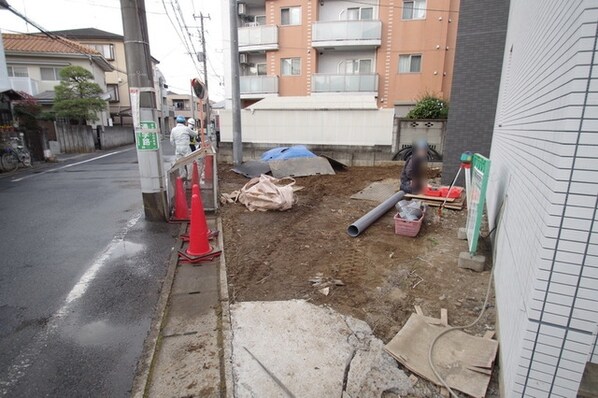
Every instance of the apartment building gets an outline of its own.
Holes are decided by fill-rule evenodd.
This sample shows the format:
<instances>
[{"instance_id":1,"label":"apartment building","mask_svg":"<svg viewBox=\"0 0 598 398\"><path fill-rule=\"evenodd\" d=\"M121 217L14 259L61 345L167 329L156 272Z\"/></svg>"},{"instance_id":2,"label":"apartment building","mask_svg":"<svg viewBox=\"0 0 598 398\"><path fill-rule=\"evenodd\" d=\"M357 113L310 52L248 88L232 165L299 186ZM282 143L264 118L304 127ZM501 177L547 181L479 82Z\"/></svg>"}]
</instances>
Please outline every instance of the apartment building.
<instances>
[{"instance_id":1,"label":"apartment building","mask_svg":"<svg viewBox=\"0 0 598 398\"><path fill-rule=\"evenodd\" d=\"M448 99L451 87L459 5L459 0L259 0L243 0L238 3L238 26L241 79L241 97L244 108L268 96L308 96L338 94L365 95L374 98L380 108L397 108L398 113L404 113L403 106L413 104L416 98L427 92ZM227 98L230 98L230 84L226 84ZM224 23L225 38L228 38L228 25Z\"/></svg>"}]
</instances>

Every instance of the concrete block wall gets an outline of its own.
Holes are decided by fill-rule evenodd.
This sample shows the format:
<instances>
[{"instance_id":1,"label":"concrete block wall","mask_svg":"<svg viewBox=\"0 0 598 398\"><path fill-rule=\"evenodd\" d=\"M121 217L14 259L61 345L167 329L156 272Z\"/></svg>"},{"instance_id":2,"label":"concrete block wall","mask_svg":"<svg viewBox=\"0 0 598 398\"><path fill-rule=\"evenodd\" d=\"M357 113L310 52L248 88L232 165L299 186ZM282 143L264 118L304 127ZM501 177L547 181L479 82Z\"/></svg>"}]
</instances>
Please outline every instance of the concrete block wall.
<instances>
[{"instance_id":1,"label":"concrete block wall","mask_svg":"<svg viewBox=\"0 0 598 398\"><path fill-rule=\"evenodd\" d=\"M462 152L468 150L489 156L499 87L505 42L509 5L509 0L461 0L457 36L456 53L453 76L450 107L446 136L444 144L443 170L443 183L450 184L460 166L459 158Z\"/></svg>"},{"instance_id":2,"label":"concrete block wall","mask_svg":"<svg viewBox=\"0 0 598 398\"><path fill-rule=\"evenodd\" d=\"M108 149L131 144L135 142L134 130L132 126L104 126L100 133L100 143L101 149Z\"/></svg>"},{"instance_id":3,"label":"concrete block wall","mask_svg":"<svg viewBox=\"0 0 598 398\"><path fill-rule=\"evenodd\" d=\"M83 125L73 125L55 122L55 127L57 139L62 153L82 153L93 152L95 149L94 133L91 126Z\"/></svg>"},{"instance_id":4,"label":"concrete block wall","mask_svg":"<svg viewBox=\"0 0 598 398\"><path fill-rule=\"evenodd\" d=\"M593 0L579 0L548 2L535 0L511 3L499 95L490 156L492 162L488 198L488 216L492 228L496 224L494 273L501 354L501 385L504 397L575 397L587 361L597 362L596 339L598 320L598 82L598 8Z\"/></svg>"}]
</instances>

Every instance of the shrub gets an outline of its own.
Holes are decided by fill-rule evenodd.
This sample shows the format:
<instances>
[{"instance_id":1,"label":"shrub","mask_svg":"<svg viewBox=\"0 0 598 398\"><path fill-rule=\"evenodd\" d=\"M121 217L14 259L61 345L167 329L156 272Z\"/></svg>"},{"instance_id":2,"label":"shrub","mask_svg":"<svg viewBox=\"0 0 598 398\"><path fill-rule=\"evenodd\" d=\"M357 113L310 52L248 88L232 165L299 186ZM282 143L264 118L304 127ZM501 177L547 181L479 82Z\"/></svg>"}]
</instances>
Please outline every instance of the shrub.
<instances>
[{"instance_id":1,"label":"shrub","mask_svg":"<svg viewBox=\"0 0 598 398\"><path fill-rule=\"evenodd\" d=\"M441 99L427 93L418 100L414 108L410 110L406 117L410 119L447 119L448 115L448 103Z\"/></svg>"}]
</instances>

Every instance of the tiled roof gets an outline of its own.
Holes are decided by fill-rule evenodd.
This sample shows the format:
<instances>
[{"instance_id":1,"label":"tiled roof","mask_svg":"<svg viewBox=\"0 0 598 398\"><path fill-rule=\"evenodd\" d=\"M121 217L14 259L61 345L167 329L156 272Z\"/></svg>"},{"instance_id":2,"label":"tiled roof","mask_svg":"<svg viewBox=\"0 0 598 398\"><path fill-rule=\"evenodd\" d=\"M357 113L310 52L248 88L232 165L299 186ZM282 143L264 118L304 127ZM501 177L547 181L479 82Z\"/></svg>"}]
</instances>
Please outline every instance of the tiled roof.
<instances>
[{"instance_id":1,"label":"tiled roof","mask_svg":"<svg viewBox=\"0 0 598 398\"><path fill-rule=\"evenodd\" d=\"M3 33L2 35L5 52L40 53L76 54L100 55L96 50L73 41L64 38L58 39L53 39L46 36L21 34L9 34Z\"/></svg>"},{"instance_id":2,"label":"tiled roof","mask_svg":"<svg viewBox=\"0 0 598 398\"><path fill-rule=\"evenodd\" d=\"M63 37L70 38L76 40L95 39L118 40L123 40L123 36L94 28L84 28L80 29L76 29L53 31L49 33Z\"/></svg>"}]
</instances>

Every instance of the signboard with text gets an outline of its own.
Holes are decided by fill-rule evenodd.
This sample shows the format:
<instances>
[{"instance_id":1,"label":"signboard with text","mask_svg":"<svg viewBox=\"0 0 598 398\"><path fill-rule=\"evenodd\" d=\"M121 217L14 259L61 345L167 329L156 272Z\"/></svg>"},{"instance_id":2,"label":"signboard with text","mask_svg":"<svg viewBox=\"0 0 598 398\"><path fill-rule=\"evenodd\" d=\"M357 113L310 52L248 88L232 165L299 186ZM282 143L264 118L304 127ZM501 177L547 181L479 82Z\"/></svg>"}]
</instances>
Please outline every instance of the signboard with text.
<instances>
[{"instance_id":1,"label":"signboard with text","mask_svg":"<svg viewBox=\"0 0 598 398\"><path fill-rule=\"evenodd\" d=\"M466 229L469 247L469 251L472 255L476 253L479 238L482 219L483 216L490 168L490 160L483 156L476 153L473 157L471 172L471 195L468 204L468 213Z\"/></svg>"},{"instance_id":2,"label":"signboard with text","mask_svg":"<svg viewBox=\"0 0 598 398\"><path fill-rule=\"evenodd\" d=\"M158 132L155 121L140 121L140 127L135 130L136 145L138 151L154 151L159 149L159 137Z\"/></svg>"}]
</instances>

